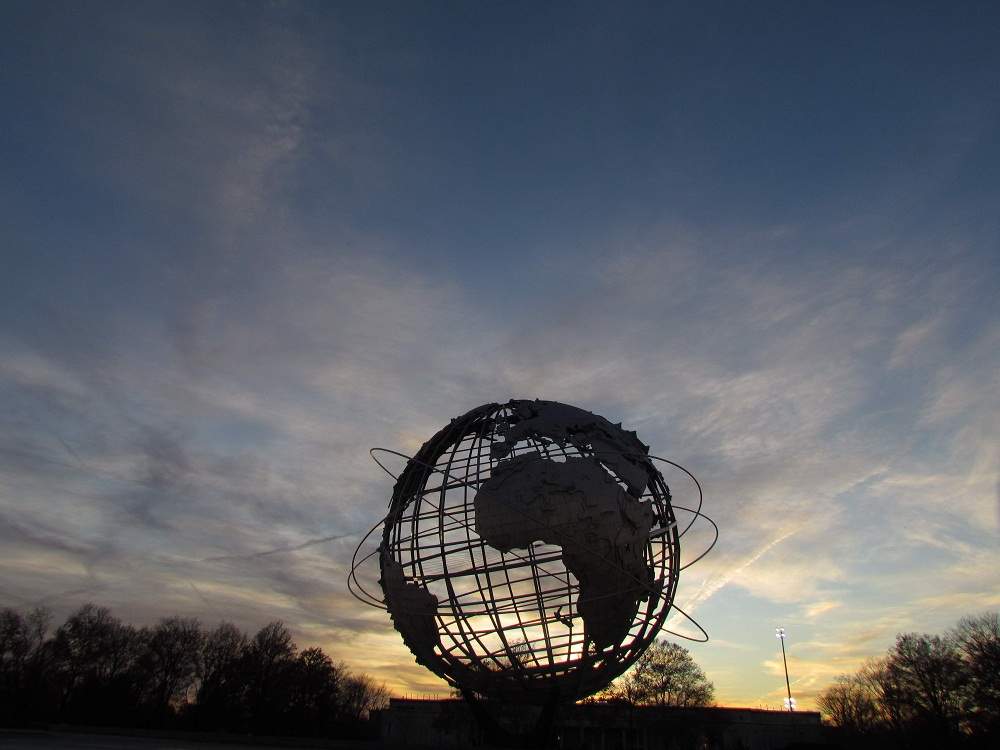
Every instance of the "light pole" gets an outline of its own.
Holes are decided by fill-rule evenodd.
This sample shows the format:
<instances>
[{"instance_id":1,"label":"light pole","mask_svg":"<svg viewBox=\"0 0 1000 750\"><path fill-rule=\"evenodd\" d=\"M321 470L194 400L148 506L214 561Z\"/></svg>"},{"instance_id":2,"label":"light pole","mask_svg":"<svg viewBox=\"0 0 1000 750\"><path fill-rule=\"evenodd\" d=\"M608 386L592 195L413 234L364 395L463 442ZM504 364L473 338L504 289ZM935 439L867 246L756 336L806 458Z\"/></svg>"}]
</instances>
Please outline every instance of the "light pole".
<instances>
[{"instance_id":1,"label":"light pole","mask_svg":"<svg viewBox=\"0 0 1000 750\"><path fill-rule=\"evenodd\" d=\"M779 640L781 645L786 682L787 698L785 704L789 711L794 711L795 706L795 702L791 695L789 678L788 673L787 661L784 642L786 635L784 627L778 627L775 632L776 636Z\"/></svg>"}]
</instances>

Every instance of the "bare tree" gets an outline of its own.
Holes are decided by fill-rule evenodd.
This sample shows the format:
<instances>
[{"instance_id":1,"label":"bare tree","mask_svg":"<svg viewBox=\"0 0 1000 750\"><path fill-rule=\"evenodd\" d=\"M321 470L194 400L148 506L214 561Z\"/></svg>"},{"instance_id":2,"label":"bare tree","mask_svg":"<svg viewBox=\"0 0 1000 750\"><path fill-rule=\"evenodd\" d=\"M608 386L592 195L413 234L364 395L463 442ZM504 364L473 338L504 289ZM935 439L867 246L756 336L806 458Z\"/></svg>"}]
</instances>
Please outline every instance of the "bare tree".
<instances>
[{"instance_id":1,"label":"bare tree","mask_svg":"<svg viewBox=\"0 0 1000 750\"><path fill-rule=\"evenodd\" d=\"M250 641L245 651L244 663L248 680L248 703L256 730L274 732L287 705L287 692L296 647L286 626L281 621L274 621L260 629Z\"/></svg>"},{"instance_id":2,"label":"bare tree","mask_svg":"<svg viewBox=\"0 0 1000 750\"><path fill-rule=\"evenodd\" d=\"M388 691L364 674L352 674L344 664L335 664L318 646L298 652L288 629L280 622L269 623L250 639L234 625L225 622L206 634L196 620L175 617L162 619L155 627L138 629L115 618L107 608L87 604L75 612L47 639L49 616L43 609L24 614L11 609L0 610L0 722L12 725L43 721L147 727L152 725L284 735L371 737L372 726L366 722L372 712L387 705Z\"/></svg>"},{"instance_id":3,"label":"bare tree","mask_svg":"<svg viewBox=\"0 0 1000 750\"><path fill-rule=\"evenodd\" d=\"M354 721L360 721L368 719L372 711L385 708L388 704L389 693L384 684L377 684L370 676L362 675L349 675L343 682L341 704L346 719ZM341 669L346 672L342 665Z\"/></svg>"},{"instance_id":4,"label":"bare tree","mask_svg":"<svg viewBox=\"0 0 1000 750\"><path fill-rule=\"evenodd\" d=\"M868 661L855 675L841 677L819 696L819 706L833 724L857 733L890 733L899 741L912 746L953 746L961 741L961 734L972 734L967 717L970 676L976 672L968 666L971 657L963 656L967 651L979 653L976 643L988 644L991 623L988 618L982 621L966 620L955 633L947 637L911 633L898 635L895 644L884 657ZM997 678L985 666L986 680Z\"/></svg>"},{"instance_id":5,"label":"bare tree","mask_svg":"<svg viewBox=\"0 0 1000 750\"><path fill-rule=\"evenodd\" d=\"M13 609L5 609L0 612L0 672L5 682L20 673L30 649L27 624L22 616Z\"/></svg>"},{"instance_id":6,"label":"bare tree","mask_svg":"<svg viewBox=\"0 0 1000 750\"><path fill-rule=\"evenodd\" d=\"M510 642L506 647L503 653L486 661L487 668L497 671L505 671L511 668L521 668L526 666L528 658L531 652L530 644L522 639L517 639Z\"/></svg>"},{"instance_id":7,"label":"bare tree","mask_svg":"<svg viewBox=\"0 0 1000 750\"><path fill-rule=\"evenodd\" d=\"M1000 618L996 612L988 612L977 616L964 617L950 635L962 661L966 681L963 701L964 713L973 731L1000 737Z\"/></svg>"},{"instance_id":8,"label":"bare tree","mask_svg":"<svg viewBox=\"0 0 1000 750\"><path fill-rule=\"evenodd\" d=\"M886 677L899 700L912 709L914 720L937 732L946 733L957 732L961 707L961 682L962 664L957 652L949 640L938 636L911 633L899 635L888 656Z\"/></svg>"},{"instance_id":9,"label":"bare tree","mask_svg":"<svg viewBox=\"0 0 1000 750\"><path fill-rule=\"evenodd\" d=\"M114 720L114 711L134 709L140 701L137 664L143 652L149 631L137 629L112 616L107 608L86 604L68 618L56 632L52 644L53 666L60 689L60 710L68 719L101 722Z\"/></svg>"},{"instance_id":10,"label":"bare tree","mask_svg":"<svg viewBox=\"0 0 1000 750\"><path fill-rule=\"evenodd\" d=\"M300 652L293 665L294 673L289 700L289 709L293 726L299 731L309 734L325 734L336 720L340 709L341 693L347 670L337 666L320 648L312 647Z\"/></svg>"},{"instance_id":11,"label":"bare tree","mask_svg":"<svg viewBox=\"0 0 1000 750\"><path fill-rule=\"evenodd\" d=\"M201 690L221 687L230 680L238 667L247 645L246 635L230 622L221 622L217 628L206 635L203 647L200 678L199 701L201 697Z\"/></svg>"},{"instance_id":12,"label":"bare tree","mask_svg":"<svg viewBox=\"0 0 1000 750\"><path fill-rule=\"evenodd\" d=\"M195 680L201 669L203 654L204 637L197 619L172 617L162 619L150 633L147 643L143 666L148 685L149 699L156 710L165 711L178 702L186 702Z\"/></svg>"},{"instance_id":13,"label":"bare tree","mask_svg":"<svg viewBox=\"0 0 1000 750\"><path fill-rule=\"evenodd\" d=\"M220 727L235 731L244 729L245 722L244 707L247 680L244 664L245 653L248 643L246 635L231 623L225 622L206 635L202 653L201 672L199 676L195 712L198 724L205 727Z\"/></svg>"},{"instance_id":14,"label":"bare tree","mask_svg":"<svg viewBox=\"0 0 1000 750\"><path fill-rule=\"evenodd\" d=\"M885 728L901 732L912 719L913 712L889 667L889 657L868 659L855 676L857 680L871 696L877 710L876 717L870 729Z\"/></svg>"},{"instance_id":15,"label":"bare tree","mask_svg":"<svg viewBox=\"0 0 1000 750\"><path fill-rule=\"evenodd\" d=\"M663 641L653 643L640 658L633 669L613 687L611 695L635 705L680 706L690 707L710 705L714 697L714 687L686 649L679 645Z\"/></svg>"},{"instance_id":16,"label":"bare tree","mask_svg":"<svg viewBox=\"0 0 1000 750\"><path fill-rule=\"evenodd\" d=\"M841 727L853 733L864 733L880 723L880 709L876 695L870 683L860 675L838 677L835 683L820 694L817 700L820 709L834 725Z\"/></svg>"}]
</instances>

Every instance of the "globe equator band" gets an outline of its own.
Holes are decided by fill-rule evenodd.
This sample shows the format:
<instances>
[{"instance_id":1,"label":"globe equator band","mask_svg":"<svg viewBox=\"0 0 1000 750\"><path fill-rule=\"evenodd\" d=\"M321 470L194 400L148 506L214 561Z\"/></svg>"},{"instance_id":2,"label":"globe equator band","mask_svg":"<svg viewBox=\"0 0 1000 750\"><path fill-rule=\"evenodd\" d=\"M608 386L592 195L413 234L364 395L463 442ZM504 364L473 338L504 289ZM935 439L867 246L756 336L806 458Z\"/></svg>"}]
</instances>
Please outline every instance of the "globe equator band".
<instances>
[{"instance_id":1,"label":"globe equator band","mask_svg":"<svg viewBox=\"0 0 1000 750\"><path fill-rule=\"evenodd\" d=\"M537 562L531 559L526 559L519 555L513 553L516 557L524 563L535 568L537 566ZM455 575L447 572L440 576L440 580L444 580ZM440 514L452 518L456 518L453 514L445 512L441 509ZM583 549L590 554L596 555L599 554L585 547ZM421 576L425 581L430 580L439 580L431 577ZM663 530L663 534L669 532L669 527ZM557 575L550 573L543 568L540 570L542 570L550 575ZM668 526L676 527L676 522L674 522ZM529 520L537 521L538 520L533 518ZM651 534L648 538L654 538ZM425 462L416 462L420 464ZM422 559L426 561L427 557ZM529 547L529 555L531 551ZM414 459L415 463L416 459Z\"/></svg>"},{"instance_id":2,"label":"globe equator band","mask_svg":"<svg viewBox=\"0 0 1000 750\"><path fill-rule=\"evenodd\" d=\"M354 595L365 603L370 604L374 603L384 609L385 604L383 600L378 599L361 587L353 572L368 560L380 553L377 548L360 560L352 559L352 572L349 580L369 597L370 601ZM710 552L718 538L718 529L713 520L696 510L673 504L673 509L687 511L704 518L712 525L715 532L713 542L700 554L677 569L682 571L691 565L697 562ZM516 564L504 566L508 569L520 567L530 567L536 565L538 561L533 561L529 559L521 559ZM470 570L451 573L452 576L462 576L485 572L494 572L490 569L475 568ZM650 533L650 539L677 527L676 521L661 529ZM381 526L385 519L384 516L366 535L365 539ZM424 580L429 581L436 580L436 576L430 576ZM559 556L553 554L551 560L556 560ZM672 608L680 610L677 605L673 603ZM682 634L674 633L680 637L688 638ZM548 575L558 576L558 573L548 573ZM540 562L546 562L551 561L547 558ZM698 625L695 621L691 620L693 624ZM499 563L496 569L499 570Z\"/></svg>"},{"instance_id":3,"label":"globe equator band","mask_svg":"<svg viewBox=\"0 0 1000 750\"><path fill-rule=\"evenodd\" d=\"M682 465L669 459L651 454L648 454L642 457L668 464L684 472L693 482L697 489L699 498L698 510L693 512L709 521L709 517L699 513L703 503L703 492L700 483L694 475ZM398 479L398 475L394 474L375 457L375 453L387 453L409 460L416 460L407 454L387 448L377 447L369 449L369 453L374 461L393 479ZM638 455L619 452L603 451L605 452L594 452L594 456L603 453L616 453L623 456ZM469 482L452 477L456 481L456 486L465 486ZM680 536L684 535L694 522L695 518L680 532ZM436 467L429 467L434 471L442 471ZM676 509L679 506L673 505Z\"/></svg>"}]
</instances>

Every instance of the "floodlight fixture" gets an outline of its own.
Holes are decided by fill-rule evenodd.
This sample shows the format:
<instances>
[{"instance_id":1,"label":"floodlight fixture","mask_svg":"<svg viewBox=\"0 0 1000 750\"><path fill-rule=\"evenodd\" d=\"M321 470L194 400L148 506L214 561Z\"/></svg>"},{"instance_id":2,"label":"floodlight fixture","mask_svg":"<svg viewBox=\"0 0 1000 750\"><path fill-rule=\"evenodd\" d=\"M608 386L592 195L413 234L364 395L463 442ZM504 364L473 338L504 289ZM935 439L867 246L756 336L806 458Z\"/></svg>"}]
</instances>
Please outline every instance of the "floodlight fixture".
<instances>
[{"instance_id":1,"label":"floodlight fixture","mask_svg":"<svg viewBox=\"0 0 1000 750\"><path fill-rule=\"evenodd\" d=\"M785 643L786 633L784 627L777 627L775 633L781 644L784 668L786 681L787 697L785 700L785 707L790 711L794 711L795 707L795 703L791 695L785 647Z\"/></svg>"}]
</instances>

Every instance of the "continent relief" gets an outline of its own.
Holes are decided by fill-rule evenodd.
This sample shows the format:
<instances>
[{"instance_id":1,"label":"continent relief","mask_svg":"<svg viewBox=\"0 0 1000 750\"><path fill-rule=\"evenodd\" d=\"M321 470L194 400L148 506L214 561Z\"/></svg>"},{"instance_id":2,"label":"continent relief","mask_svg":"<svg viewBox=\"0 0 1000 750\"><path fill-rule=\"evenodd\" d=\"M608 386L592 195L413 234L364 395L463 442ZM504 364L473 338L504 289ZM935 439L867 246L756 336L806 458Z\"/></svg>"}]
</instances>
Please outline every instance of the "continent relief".
<instances>
[{"instance_id":1,"label":"continent relief","mask_svg":"<svg viewBox=\"0 0 1000 750\"><path fill-rule=\"evenodd\" d=\"M646 599L653 586L653 571L645 560L644 550L655 518L651 507L628 494L594 457L571 457L562 462L546 459L537 453L525 453L500 462L489 479L480 486L474 501L477 533L490 545L505 552L539 542L561 546L564 565L579 581L579 594L576 606L590 640L600 649L620 643L631 625L640 601Z\"/></svg>"}]
</instances>

